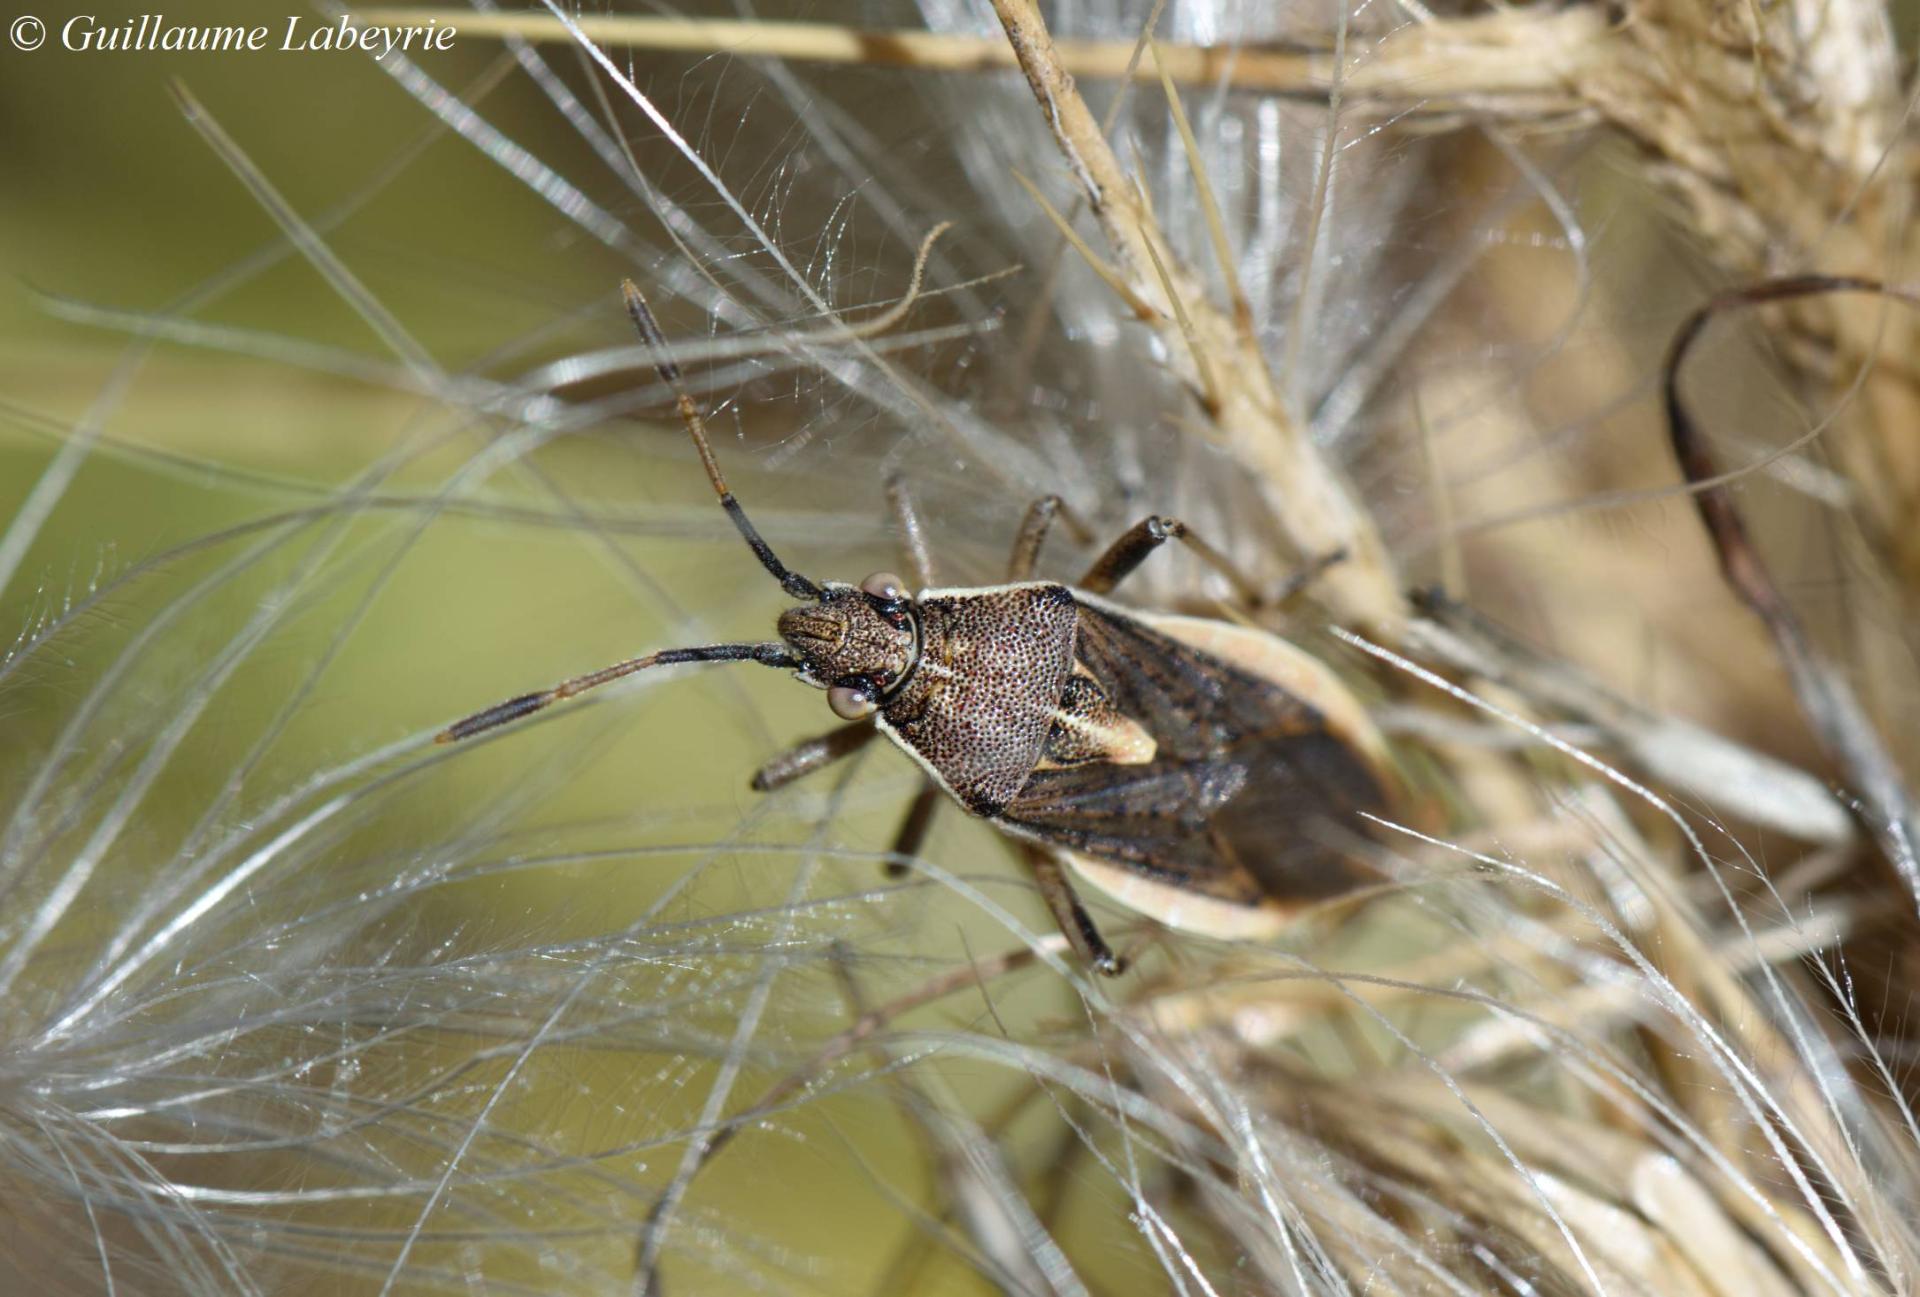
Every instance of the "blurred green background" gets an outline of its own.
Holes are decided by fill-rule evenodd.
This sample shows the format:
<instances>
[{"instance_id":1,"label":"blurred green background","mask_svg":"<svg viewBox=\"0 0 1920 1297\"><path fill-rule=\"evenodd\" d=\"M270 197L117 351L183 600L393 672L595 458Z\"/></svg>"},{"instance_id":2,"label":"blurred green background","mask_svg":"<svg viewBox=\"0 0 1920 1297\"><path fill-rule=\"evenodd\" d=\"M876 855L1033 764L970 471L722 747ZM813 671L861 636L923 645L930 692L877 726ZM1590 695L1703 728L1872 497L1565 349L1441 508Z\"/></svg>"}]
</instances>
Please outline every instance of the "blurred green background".
<instances>
[{"instance_id":1,"label":"blurred green background","mask_svg":"<svg viewBox=\"0 0 1920 1297\"><path fill-rule=\"evenodd\" d=\"M33 628L92 586L225 527L326 504L385 455L409 456L377 485L391 506L313 523L245 572L217 576L236 545L172 556L40 647L0 697L0 773L18 793L92 696L88 691L196 581L218 584L146 648L77 743L73 768L155 740L182 694L269 602L292 592L295 606L217 688L137 809L57 950L33 966L25 1007L57 1004L116 902L168 884L181 845L225 792L224 820L240 821L311 778L505 695L690 634L759 638L780 599L725 528L673 430L630 424L561 441L537 457L552 493L509 471L466 484L482 515L429 518L419 499L481 448L490 428L443 401L379 379L402 373L377 331L296 254L185 312L183 294L284 238L268 214L184 116L171 86L183 86L305 221L323 222L326 242L409 339L447 370L509 375L577 351L628 343L614 287L638 268L588 239L361 57L342 53L67 53L53 40L33 53L0 47L0 517L14 517L75 437L96 438L0 598L0 626ZM377 805L314 866L254 903L300 907L425 866L476 830L526 852L614 849L613 854L433 888L381 930L387 951L452 958L519 940L601 939L638 919L675 878L757 811L746 777L775 747L833 723L815 693L723 671L473 750ZM822 1290L870 1282L908 1223L888 1206L887 1179L917 1176L907 1125L893 1106L858 1096L813 1105L703 1179L689 1211L713 1228L827 1260ZM691 1123L713 1070L698 1058L580 1050L528 1070L525 1120L557 1146L598 1148ZM796 487L739 462L732 475L780 534L848 578L891 563L879 523L816 527L837 501L834 483ZM489 121L625 216L635 207L525 77L508 74L480 102ZM776 112L728 126L725 65L668 64L650 81L667 113L722 131L730 163L755 176L787 128ZM724 856L662 914L686 925L779 902L797 867L789 854ZM871 760L832 839L878 850L913 779L903 761ZM989 837L950 823L936 839L1036 926L1045 924ZM829 1033L851 1010L824 972L783 1005L792 1039ZM460 91L497 72L498 45L467 40L419 67ZM998 924L957 913L912 947L918 957L1006 943ZM855 926L877 865L834 861L815 895L841 895L842 926ZM284 22L255 3L167 5L171 23ZM686 1028L724 1041L740 1001L721 990L690 1004ZM784 1072L777 1031L728 1110ZM898 937L929 900L922 887L867 924ZM974 1073L968 1102L990 1111L1010 1092L1005 1071ZM213 1172L236 1183L274 1184L295 1173L274 1163ZM603 538L553 516L561 499L610 523ZM1061 1002L1014 995L999 1008L1019 1022ZM627 1239L579 1244L618 1274ZM411 1200L355 1221L400 1228L419 1205ZM306 1279L319 1292L360 1282L321 1263ZM435 1064L434 1049L384 1056L401 1074ZM159 8L90 5L103 27ZM815 830L791 805L774 817L801 843ZM171 322L150 352L136 335L144 316ZM643 1157L655 1182L679 1157L672 1146ZM765 914L738 929L744 945L775 930ZM521 505L549 512L535 524L496 516ZM703 203L712 198L671 173L661 183ZM528 1191L526 1222L543 1227L544 1199ZM908 963L874 994L892 994L914 975ZM292 699L284 730L257 748ZM952 1266L954 1292L977 1284ZM51 28L71 14L37 10Z\"/></svg>"}]
</instances>

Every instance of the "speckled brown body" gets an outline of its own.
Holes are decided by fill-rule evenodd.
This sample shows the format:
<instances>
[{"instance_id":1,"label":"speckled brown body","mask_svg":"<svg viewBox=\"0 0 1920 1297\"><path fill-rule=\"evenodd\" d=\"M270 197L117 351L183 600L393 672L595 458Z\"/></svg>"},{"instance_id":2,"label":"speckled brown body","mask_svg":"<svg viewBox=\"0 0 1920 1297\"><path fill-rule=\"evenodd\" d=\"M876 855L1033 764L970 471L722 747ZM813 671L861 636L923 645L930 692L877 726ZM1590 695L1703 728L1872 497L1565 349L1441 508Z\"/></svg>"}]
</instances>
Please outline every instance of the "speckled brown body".
<instances>
[{"instance_id":1,"label":"speckled brown body","mask_svg":"<svg viewBox=\"0 0 1920 1297\"><path fill-rule=\"evenodd\" d=\"M1166 629L1063 585L1037 582L971 591L927 591L915 601L920 631L919 660L880 705L880 725L964 807L1007 831L1236 909L1276 913L1295 903L1338 895L1364 881L1351 853L1365 828L1360 812L1385 809L1387 782L1364 736L1348 731L1245 655L1237 662L1184 641L1173 618ZM1260 631L1239 631L1256 645L1287 647Z\"/></svg>"},{"instance_id":2,"label":"speckled brown body","mask_svg":"<svg viewBox=\"0 0 1920 1297\"><path fill-rule=\"evenodd\" d=\"M919 757L971 814L994 816L1024 788L1041 758L1072 667L1079 607L1068 588L1053 583L1030 583L985 591L924 593L917 602L921 631L919 664L880 709L886 728Z\"/></svg>"}]
</instances>

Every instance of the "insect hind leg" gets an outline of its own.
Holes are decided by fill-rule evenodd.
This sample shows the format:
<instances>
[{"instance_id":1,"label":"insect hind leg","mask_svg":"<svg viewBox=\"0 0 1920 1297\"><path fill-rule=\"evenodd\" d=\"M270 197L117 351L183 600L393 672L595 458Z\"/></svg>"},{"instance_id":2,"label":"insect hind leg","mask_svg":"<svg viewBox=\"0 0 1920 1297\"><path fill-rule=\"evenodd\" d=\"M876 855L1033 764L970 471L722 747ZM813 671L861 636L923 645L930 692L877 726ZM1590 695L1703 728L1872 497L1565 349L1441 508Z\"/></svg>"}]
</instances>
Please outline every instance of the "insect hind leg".
<instances>
[{"instance_id":1,"label":"insect hind leg","mask_svg":"<svg viewBox=\"0 0 1920 1297\"><path fill-rule=\"evenodd\" d=\"M909 861L919 854L944 796L943 791L932 779L923 777L920 788L903 816L890 850L890 857L883 870L888 877L901 877L909 872Z\"/></svg>"},{"instance_id":2,"label":"insect hind leg","mask_svg":"<svg viewBox=\"0 0 1920 1297\"><path fill-rule=\"evenodd\" d=\"M1289 603L1311 586L1327 571L1349 558L1348 550L1344 546L1331 549L1314 557L1289 576L1279 589L1266 601L1272 605L1283 606Z\"/></svg>"},{"instance_id":3,"label":"insect hind leg","mask_svg":"<svg viewBox=\"0 0 1920 1297\"><path fill-rule=\"evenodd\" d=\"M1265 602L1259 589L1227 556L1193 532L1181 520L1151 514L1123 533L1093 564L1077 584L1089 593L1102 594L1110 592L1168 540L1177 539L1205 563L1226 578L1246 604L1257 606Z\"/></svg>"},{"instance_id":4,"label":"insect hind leg","mask_svg":"<svg viewBox=\"0 0 1920 1297\"><path fill-rule=\"evenodd\" d=\"M1125 963L1113 952L1068 880L1059 860L1050 852L1031 844L1023 844L1023 850L1034 873L1039 890L1069 943L1084 960L1104 976L1118 976L1125 971Z\"/></svg>"}]
</instances>

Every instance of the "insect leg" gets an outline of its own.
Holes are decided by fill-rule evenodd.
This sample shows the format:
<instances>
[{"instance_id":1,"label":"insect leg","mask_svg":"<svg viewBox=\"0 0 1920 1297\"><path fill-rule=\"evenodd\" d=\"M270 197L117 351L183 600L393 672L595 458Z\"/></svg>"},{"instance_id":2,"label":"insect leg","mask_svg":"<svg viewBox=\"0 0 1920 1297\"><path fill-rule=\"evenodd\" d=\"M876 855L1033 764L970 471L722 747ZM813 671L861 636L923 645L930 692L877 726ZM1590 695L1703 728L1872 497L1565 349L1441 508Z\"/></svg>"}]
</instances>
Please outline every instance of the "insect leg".
<instances>
[{"instance_id":1,"label":"insect leg","mask_svg":"<svg viewBox=\"0 0 1920 1297\"><path fill-rule=\"evenodd\" d=\"M1225 555L1192 532L1180 520L1158 516L1150 516L1136 524L1114 542L1095 562L1078 583L1079 587L1096 594L1109 593L1168 539L1178 539L1199 558L1227 579L1244 601L1255 606L1264 602L1259 588Z\"/></svg>"},{"instance_id":2,"label":"insect leg","mask_svg":"<svg viewBox=\"0 0 1920 1297\"><path fill-rule=\"evenodd\" d=\"M1290 575L1278 590L1266 602L1283 607L1316 581L1330 569L1349 558L1345 547L1337 547L1317 556Z\"/></svg>"},{"instance_id":3,"label":"insect leg","mask_svg":"<svg viewBox=\"0 0 1920 1297\"><path fill-rule=\"evenodd\" d=\"M753 776L749 784L757 792L772 792L864 748L879 732L870 720L851 724L804 741L768 760ZM943 795L937 783L925 778L903 817L890 850L893 858L885 866L886 875L897 878L909 872L906 860L919 854Z\"/></svg>"},{"instance_id":4,"label":"insect leg","mask_svg":"<svg viewBox=\"0 0 1920 1297\"><path fill-rule=\"evenodd\" d=\"M885 483L889 504L901 533L909 569L908 575L917 591L935 586L933 565L922 520L903 479L896 475L890 475Z\"/></svg>"},{"instance_id":5,"label":"insect leg","mask_svg":"<svg viewBox=\"0 0 1920 1297\"><path fill-rule=\"evenodd\" d=\"M890 877L900 877L908 872L907 860L918 855L943 797L941 788L931 778L923 778L921 786L903 817L891 849L892 859L885 865L885 874Z\"/></svg>"},{"instance_id":6,"label":"insect leg","mask_svg":"<svg viewBox=\"0 0 1920 1297\"><path fill-rule=\"evenodd\" d=\"M753 776L749 784L755 791L768 792L779 788L859 750L878 733L871 720L853 723L808 739L770 759Z\"/></svg>"},{"instance_id":7,"label":"insect leg","mask_svg":"<svg viewBox=\"0 0 1920 1297\"><path fill-rule=\"evenodd\" d=\"M1072 887L1056 857L1042 848L1029 844L1022 845L1034 872L1041 896L1046 901L1063 933L1076 951L1097 971L1108 976L1116 976L1124 972L1125 965L1112 951Z\"/></svg>"},{"instance_id":8,"label":"insect leg","mask_svg":"<svg viewBox=\"0 0 1920 1297\"><path fill-rule=\"evenodd\" d=\"M1084 541L1091 538L1090 531L1059 495L1049 494L1034 501L1029 507L1015 538L1007 569L1007 580L1011 582L1029 580L1037 566L1038 555L1056 517L1061 517L1078 538Z\"/></svg>"}]
</instances>

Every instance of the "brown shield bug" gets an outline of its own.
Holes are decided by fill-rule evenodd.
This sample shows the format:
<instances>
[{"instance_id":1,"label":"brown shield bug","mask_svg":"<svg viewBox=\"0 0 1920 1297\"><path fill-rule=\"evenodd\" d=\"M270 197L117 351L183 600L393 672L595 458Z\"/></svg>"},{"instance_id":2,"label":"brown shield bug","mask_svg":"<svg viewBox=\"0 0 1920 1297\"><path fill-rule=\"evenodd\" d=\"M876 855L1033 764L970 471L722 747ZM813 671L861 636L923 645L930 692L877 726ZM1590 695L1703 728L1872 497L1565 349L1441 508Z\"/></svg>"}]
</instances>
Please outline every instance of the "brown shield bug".
<instances>
[{"instance_id":1,"label":"brown shield bug","mask_svg":"<svg viewBox=\"0 0 1920 1297\"><path fill-rule=\"evenodd\" d=\"M1353 696L1315 659L1268 632L1212 619L1142 613L1105 597L1166 540L1179 539L1246 589L1225 559L1175 520L1149 516L1117 539L1074 586L1031 579L1039 550L1062 504L1051 495L1031 506L1014 544L1006 583L992 587L931 589L924 540L903 492L892 490L921 588L882 572L856 585L815 582L785 567L727 488L693 403L644 300L629 282L626 305L666 380L719 501L761 564L800 605L779 615L777 640L671 649L640 656L492 706L442 731L441 743L468 738L634 672L681 662L749 661L784 669L827 693L828 706L848 724L779 755L753 777L754 788L768 791L814 771L884 734L920 765L926 777L896 840L896 860L915 854L942 795L1022 842L1043 895L1072 945L1102 973L1122 968L1068 882L1062 864L1119 901L1172 927L1235 940L1272 936L1299 905L1349 892L1368 878L1352 853L1366 811L1384 810L1391 784L1384 744Z\"/></svg>"}]
</instances>

